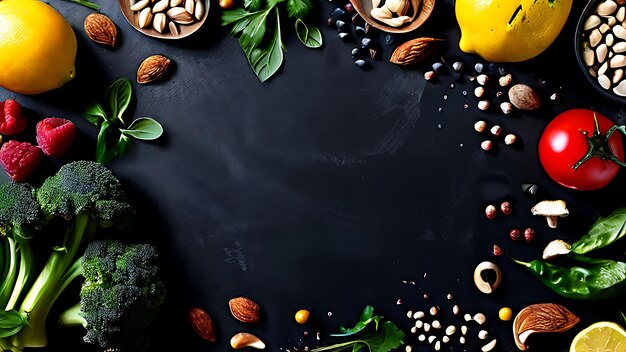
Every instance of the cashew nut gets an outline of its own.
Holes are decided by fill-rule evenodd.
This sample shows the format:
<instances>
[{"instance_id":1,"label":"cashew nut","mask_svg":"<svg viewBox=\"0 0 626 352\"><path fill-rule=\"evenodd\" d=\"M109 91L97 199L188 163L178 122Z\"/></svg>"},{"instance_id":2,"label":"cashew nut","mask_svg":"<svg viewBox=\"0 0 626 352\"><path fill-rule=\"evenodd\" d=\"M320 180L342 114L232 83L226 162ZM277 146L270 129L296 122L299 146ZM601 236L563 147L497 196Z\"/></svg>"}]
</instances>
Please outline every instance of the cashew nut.
<instances>
[{"instance_id":1,"label":"cashew nut","mask_svg":"<svg viewBox=\"0 0 626 352\"><path fill-rule=\"evenodd\" d=\"M490 294L498 287L500 283L502 278L502 274L500 268L496 264L486 261L479 264L476 268L474 272L474 281L477 288L482 292L486 294ZM482 278L482 273L488 270L493 270L496 276L494 284L492 284L486 281Z\"/></svg>"}]
</instances>

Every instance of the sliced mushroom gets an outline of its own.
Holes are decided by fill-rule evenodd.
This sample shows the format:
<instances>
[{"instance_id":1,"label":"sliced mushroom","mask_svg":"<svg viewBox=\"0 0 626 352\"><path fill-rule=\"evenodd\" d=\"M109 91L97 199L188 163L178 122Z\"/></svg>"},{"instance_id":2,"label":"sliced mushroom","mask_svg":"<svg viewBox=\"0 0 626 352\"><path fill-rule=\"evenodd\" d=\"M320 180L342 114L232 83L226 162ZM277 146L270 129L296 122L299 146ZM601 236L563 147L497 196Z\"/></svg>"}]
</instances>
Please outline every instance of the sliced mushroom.
<instances>
[{"instance_id":1,"label":"sliced mushroom","mask_svg":"<svg viewBox=\"0 0 626 352\"><path fill-rule=\"evenodd\" d=\"M537 204L531 209L531 214L536 215L545 216L548 224L550 228L557 228L558 217L567 217L569 214L565 201L561 200L547 200L541 202Z\"/></svg>"},{"instance_id":2,"label":"sliced mushroom","mask_svg":"<svg viewBox=\"0 0 626 352\"><path fill-rule=\"evenodd\" d=\"M561 255L565 255L570 253L571 249L571 245L563 240L558 239L550 242L544 249L542 257L545 261Z\"/></svg>"},{"instance_id":3,"label":"sliced mushroom","mask_svg":"<svg viewBox=\"0 0 626 352\"><path fill-rule=\"evenodd\" d=\"M477 288L482 292L488 294L492 293L499 285L501 283L502 275L500 268L496 264L486 261L479 264L476 268L474 272L474 281ZM490 283L484 280L482 276L482 273L487 270L491 270L495 272L495 280L493 284Z\"/></svg>"},{"instance_id":4,"label":"sliced mushroom","mask_svg":"<svg viewBox=\"0 0 626 352\"><path fill-rule=\"evenodd\" d=\"M513 324L513 333L516 345L520 350L524 351L528 349L526 343L529 336L534 333L562 332L568 330L581 320L562 305L550 303L544 303L542 304L533 304L521 310L517 315Z\"/></svg>"}]
</instances>

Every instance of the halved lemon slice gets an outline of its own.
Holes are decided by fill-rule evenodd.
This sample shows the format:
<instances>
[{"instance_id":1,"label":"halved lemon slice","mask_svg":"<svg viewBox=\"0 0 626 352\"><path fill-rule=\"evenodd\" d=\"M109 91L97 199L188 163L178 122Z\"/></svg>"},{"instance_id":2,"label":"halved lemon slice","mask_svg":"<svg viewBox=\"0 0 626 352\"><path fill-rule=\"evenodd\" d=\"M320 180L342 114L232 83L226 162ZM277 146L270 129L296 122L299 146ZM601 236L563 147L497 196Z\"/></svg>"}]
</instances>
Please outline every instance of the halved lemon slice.
<instances>
[{"instance_id":1,"label":"halved lemon slice","mask_svg":"<svg viewBox=\"0 0 626 352\"><path fill-rule=\"evenodd\" d=\"M570 352L626 352L626 331L619 325L612 322L608 322L604 321L595 323L578 333L572 342L570 348Z\"/></svg>"}]
</instances>

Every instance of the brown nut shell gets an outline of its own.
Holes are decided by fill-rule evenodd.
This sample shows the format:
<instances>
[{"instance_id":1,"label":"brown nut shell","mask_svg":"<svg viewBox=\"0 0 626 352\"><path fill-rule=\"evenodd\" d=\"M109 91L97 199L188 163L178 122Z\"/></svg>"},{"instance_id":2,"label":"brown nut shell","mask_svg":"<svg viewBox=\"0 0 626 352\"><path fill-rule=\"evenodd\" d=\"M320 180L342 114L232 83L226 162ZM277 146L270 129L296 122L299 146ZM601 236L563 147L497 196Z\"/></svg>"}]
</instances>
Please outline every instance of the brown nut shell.
<instances>
[{"instance_id":1,"label":"brown nut shell","mask_svg":"<svg viewBox=\"0 0 626 352\"><path fill-rule=\"evenodd\" d=\"M526 110L526 111L538 109L541 105L540 99L536 92L530 87L524 84L517 84L510 88L508 93L510 102L517 108L521 110Z\"/></svg>"},{"instance_id":2,"label":"brown nut shell","mask_svg":"<svg viewBox=\"0 0 626 352\"><path fill-rule=\"evenodd\" d=\"M85 32L90 39L96 43L109 46L113 49L116 45L118 35L116 26L110 18L102 14L96 13L92 13L85 18L84 24Z\"/></svg>"},{"instance_id":3,"label":"brown nut shell","mask_svg":"<svg viewBox=\"0 0 626 352\"><path fill-rule=\"evenodd\" d=\"M211 318L207 312L200 308L194 308L189 311L188 318L189 323L194 331L202 338L210 342L215 342L216 338L214 325Z\"/></svg>"},{"instance_id":4,"label":"brown nut shell","mask_svg":"<svg viewBox=\"0 0 626 352\"><path fill-rule=\"evenodd\" d=\"M581 320L562 305L551 303L543 303L541 304L533 304L521 310L516 317L513 324L513 333L516 345L522 351L529 349L526 343L528 336L534 333L561 332L568 330Z\"/></svg>"},{"instance_id":5,"label":"brown nut shell","mask_svg":"<svg viewBox=\"0 0 626 352\"><path fill-rule=\"evenodd\" d=\"M147 84L158 80L162 78L166 75L170 68L171 60L166 57L162 55L154 55L145 59L141 64L138 69L137 74L137 83L142 84Z\"/></svg>"},{"instance_id":6,"label":"brown nut shell","mask_svg":"<svg viewBox=\"0 0 626 352\"><path fill-rule=\"evenodd\" d=\"M260 310L259 306L255 302L248 298L244 297L239 297L229 300L229 307L232 315L238 320L245 323L254 323L258 322L260 315Z\"/></svg>"}]
</instances>

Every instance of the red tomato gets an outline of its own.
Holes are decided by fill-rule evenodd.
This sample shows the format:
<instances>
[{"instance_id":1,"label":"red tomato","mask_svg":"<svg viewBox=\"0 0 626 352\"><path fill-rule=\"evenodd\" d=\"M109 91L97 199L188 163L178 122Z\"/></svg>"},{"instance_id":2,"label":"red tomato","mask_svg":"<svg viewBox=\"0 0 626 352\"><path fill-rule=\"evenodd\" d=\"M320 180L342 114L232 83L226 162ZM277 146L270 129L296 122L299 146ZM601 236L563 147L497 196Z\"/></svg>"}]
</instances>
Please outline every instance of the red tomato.
<instances>
[{"instance_id":1,"label":"red tomato","mask_svg":"<svg viewBox=\"0 0 626 352\"><path fill-rule=\"evenodd\" d=\"M564 112L553 119L548 125L541 136L538 148L540 161L544 169L553 180L566 187L581 190L595 190L605 187L615 178L620 168L615 162L595 156L582 163L577 169L573 168L589 151L588 137L592 137L595 131L594 111L585 109L573 109ZM624 153L621 134L617 130L610 138L608 142L608 150L614 154L620 161L624 162ZM602 141L604 141L606 133L614 124L611 120L599 113L595 113L598 121ZM587 131L587 137L583 132Z\"/></svg>"}]
</instances>

